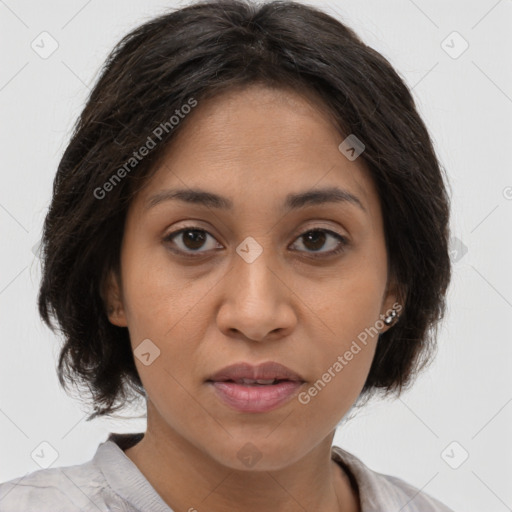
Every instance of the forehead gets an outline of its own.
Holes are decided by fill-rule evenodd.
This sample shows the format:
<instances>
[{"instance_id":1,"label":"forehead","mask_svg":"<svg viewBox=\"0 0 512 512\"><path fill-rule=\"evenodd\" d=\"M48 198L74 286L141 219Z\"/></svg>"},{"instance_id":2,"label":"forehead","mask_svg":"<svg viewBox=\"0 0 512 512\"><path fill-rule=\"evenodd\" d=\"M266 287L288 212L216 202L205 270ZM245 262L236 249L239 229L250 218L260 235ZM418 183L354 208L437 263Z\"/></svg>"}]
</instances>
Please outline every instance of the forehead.
<instances>
[{"instance_id":1,"label":"forehead","mask_svg":"<svg viewBox=\"0 0 512 512\"><path fill-rule=\"evenodd\" d=\"M168 148L156 171L141 195L142 208L158 193L168 189L200 189L231 198L235 208L239 205L237 197L247 201L247 196L283 203L283 198L292 192L335 186L360 199L370 213L378 204L378 198L367 168L362 158L350 161L337 148L344 138L325 109L314 97L303 95L289 89L272 89L259 85L253 85L239 90L226 92L203 101L183 120L184 124Z\"/></svg>"}]
</instances>

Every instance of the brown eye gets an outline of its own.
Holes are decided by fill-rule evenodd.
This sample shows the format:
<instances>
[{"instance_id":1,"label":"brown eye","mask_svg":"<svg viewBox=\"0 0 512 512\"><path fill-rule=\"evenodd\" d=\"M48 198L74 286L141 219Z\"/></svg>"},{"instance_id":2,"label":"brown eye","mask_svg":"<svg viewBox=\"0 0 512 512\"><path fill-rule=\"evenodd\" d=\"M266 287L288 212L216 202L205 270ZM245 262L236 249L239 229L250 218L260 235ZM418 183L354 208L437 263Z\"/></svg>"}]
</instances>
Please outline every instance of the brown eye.
<instances>
[{"instance_id":1,"label":"brown eye","mask_svg":"<svg viewBox=\"0 0 512 512\"><path fill-rule=\"evenodd\" d=\"M222 247L215 239L212 235L203 229L193 226L186 227L171 233L164 238L164 242L169 243L172 251L182 255L193 257L204 255L211 251ZM339 253L344 250L349 241L346 238L332 231L325 229L314 229L305 232L297 238L304 249L298 248L299 251L308 254L313 257L328 257ZM327 246L327 250L321 249ZM294 245L298 245L296 241Z\"/></svg>"},{"instance_id":2,"label":"brown eye","mask_svg":"<svg viewBox=\"0 0 512 512\"><path fill-rule=\"evenodd\" d=\"M200 249L204 243L206 239L205 233L197 230L192 230L188 229L182 232L183 237L182 240L185 246L190 249L195 250Z\"/></svg>"},{"instance_id":3,"label":"brown eye","mask_svg":"<svg viewBox=\"0 0 512 512\"><path fill-rule=\"evenodd\" d=\"M210 242L210 248L207 243L209 237L214 241L215 241L214 237L206 231L200 228L194 227L187 227L171 233L164 238L164 242L169 242L177 248L173 251L190 255L195 255L192 253L203 254L218 247L218 244ZM206 250L199 250L205 248L206 245Z\"/></svg>"},{"instance_id":4,"label":"brown eye","mask_svg":"<svg viewBox=\"0 0 512 512\"><path fill-rule=\"evenodd\" d=\"M302 245L306 250L301 252L311 253L312 256L317 257L314 253L318 253L319 257L330 256L339 253L344 249L348 242L346 238L332 231L325 229L314 229L306 232L299 236L297 240L302 241ZM329 249L325 251L320 251L326 244L326 242Z\"/></svg>"},{"instance_id":5,"label":"brown eye","mask_svg":"<svg viewBox=\"0 0 512 512\"><path fill-rule=\"evenodd\" d=\"M325 243L326 237L327 239L325 232L317 231L310 231L302 236L304 241L304 245L311 250L316 251L322 248Z\"/></svg>"}]
</instances>

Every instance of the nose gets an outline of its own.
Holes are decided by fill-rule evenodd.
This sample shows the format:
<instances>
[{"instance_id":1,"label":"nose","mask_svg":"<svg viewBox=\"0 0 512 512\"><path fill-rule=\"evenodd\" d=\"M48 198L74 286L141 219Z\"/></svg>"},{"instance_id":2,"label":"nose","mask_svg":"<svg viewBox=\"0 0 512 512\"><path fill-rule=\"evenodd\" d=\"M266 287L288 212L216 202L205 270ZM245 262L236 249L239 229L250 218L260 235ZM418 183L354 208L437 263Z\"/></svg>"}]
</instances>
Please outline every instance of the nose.
<instances>
[{"instance_id":1,"label":"nose","mask_svg":"<svg viewBox=\"0 0 512 512\"><path fill-rule=\"evenodd\" d=\"M254 261L249 262L236 255L234 266L227 274L222 283L223 288L222 302L217 314L217 324L220 330L227 336L233 337L237 335L255 341L275 340L289 335L296 326L297 320L294 304L295 295L283 272L273 259L267 256L271 250L264 250Z\"/></svg>"}]
</instances>

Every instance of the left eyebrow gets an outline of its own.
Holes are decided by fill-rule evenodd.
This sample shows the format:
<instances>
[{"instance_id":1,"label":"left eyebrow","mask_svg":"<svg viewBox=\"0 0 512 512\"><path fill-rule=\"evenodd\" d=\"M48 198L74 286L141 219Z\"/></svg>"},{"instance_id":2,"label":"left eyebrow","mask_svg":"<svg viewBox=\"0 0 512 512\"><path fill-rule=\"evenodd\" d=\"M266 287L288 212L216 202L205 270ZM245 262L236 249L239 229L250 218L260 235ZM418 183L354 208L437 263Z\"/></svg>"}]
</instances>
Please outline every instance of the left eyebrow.
<instances>
[{"instance_id":1,"label":"left eyebrow","mask_svg":"<svg viewBox=\"0 0 512 512\"><path fill-rule=\"evenodd\" d=\"M329 203L340 203L344 202L356 206L366 213L366 209L359 198L347 190L341 189L337 187L325 187L327 188L316 189L294 194L287 194L284 206L285 210L292 210L301 208L305 206Z\"/></svg>"},{"instance_id":2,"label":"left eyebrow","mask_svg":"<svg viewBox=\"0 0 512 512\"><path fill-rule=\"evenodd\" d=\"M291 193L286 196L283 209L287 211L299 209L308 206L329 203L347 203L356 206L366 213L366 209L359 198L350 192L346 190L335 187L326 187L328 188L314 189L298 193ZM144 206L144 210L150 209L163 202L174 200L205 206L207 207L232 211L234 206L233 201L226 197L210 192L196 188L191 189L170 189L159 192L147 199Z\"/></svg>"}]
</instances>

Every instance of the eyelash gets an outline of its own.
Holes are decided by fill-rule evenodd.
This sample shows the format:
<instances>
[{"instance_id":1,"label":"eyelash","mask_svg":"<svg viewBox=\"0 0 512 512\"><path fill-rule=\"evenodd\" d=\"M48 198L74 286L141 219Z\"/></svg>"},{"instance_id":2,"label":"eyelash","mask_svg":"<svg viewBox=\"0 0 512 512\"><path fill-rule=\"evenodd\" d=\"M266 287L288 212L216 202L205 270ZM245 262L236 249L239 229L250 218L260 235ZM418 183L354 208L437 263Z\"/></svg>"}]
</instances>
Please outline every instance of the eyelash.
<instances>
[{"instance_id":1,"label":"eyelash","mask_svg":"<svg viewBox=\"0 0 512 512\"><path fill-rule=\"evenodd\" d=\"M332 236L338 239L339 243L336 249L326 252L305 252L311 257L317 259L331 257L340 253L345 250L346 245L348 245L348 239L345 237L333 231L323 228L313 228L304 232L295 239L297 240L307 234L314 232L322 232ZM183 233L189 231L197 231L208 234L213 237L208 231L196 226L187 226L171 233L165 236L163 240L165 242L173 242L174 238ZM195 258L203 256L208 251L198 252L194 252L184 251L180 249L171 249L172 251L177 253L186 257Z\"/></svg>"}]
</instances>

